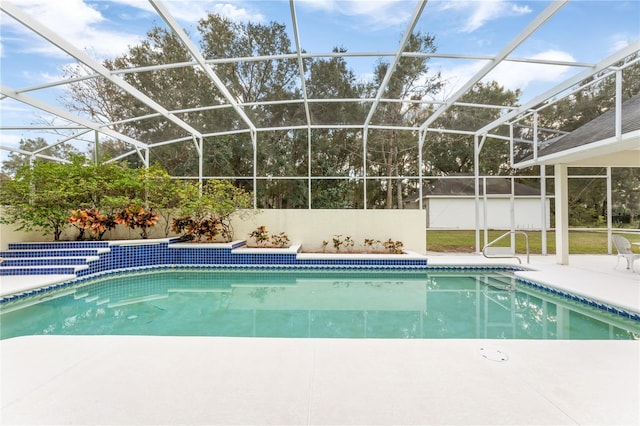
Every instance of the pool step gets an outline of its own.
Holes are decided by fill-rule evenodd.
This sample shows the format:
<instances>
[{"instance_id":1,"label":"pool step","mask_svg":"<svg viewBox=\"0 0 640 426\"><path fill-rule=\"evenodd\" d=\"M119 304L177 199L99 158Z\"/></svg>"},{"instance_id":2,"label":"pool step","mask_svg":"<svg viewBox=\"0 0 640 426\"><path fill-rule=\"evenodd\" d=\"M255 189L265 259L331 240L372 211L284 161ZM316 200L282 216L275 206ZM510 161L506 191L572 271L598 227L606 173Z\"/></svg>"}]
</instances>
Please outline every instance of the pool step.
<instances>
[{"instance_id":1,"label":"pool step","mask_svg":"<svg viewBox=\"0 0 640 426\"><path fill-rule=\"evenodd\" d=\"M69 257L98 256L102 254L110 252L110 248L81 248L79 249L39 249L13 249L0 251L0 258L4 258L5 262L8 258L23 258L46 257Z\"/></svg>"},{"instance_id":2,"label":"pool step","mask_svg":"<svg viewBox=\"0 0 640 426\"><path fill-rule=\"evenodd\" d=\"M89 268L89 265L59 265L23 266L4 266L4 262L0 266L0 276L21 275L74 275L78 272Z\"/></svg>"},{"instance_id":3,"label":"pool step","mask_svg":"<svg viewBox=\"0 0 640 426\"><path fill-rule=\"evenodd\" d=\"M516 280L511 274L507 273L501 273L499 272L490 276L486 284L493 289L507 291L515 291Z\"/></svg>"},{"instance_id":4,"label":"pool step","mask_svg":"<svg viewBox=\"0 0 640 426\"><path fill-rule=\"evenodd\" d=\"M111 251L107 241L96 241L94 242L64 242L10 243L7 250L0 251L0 276L21 275L74 275L89 268L92 263L99 261L100 256Z\"/></svg>"},{"instance_id":5,"label":"pool step","mask_svg":"<svg viewBox=\"0 0 640 426\"><path fill-rule=\"evenodd\" d=\"M41 257L13 257L3 258L2 267L27 266L63 266L82 265L99 260L99 256L71 257Z\"/></svg>"},{"instance_id":6,"label":"pool step","mask_svg":"<svg viewBox=\"0 0 640 426\"><path fill-rule=\"evenodd\" d=\"M8 243L8 250L49 250L72 249L86 249L105 248L109 248L109 241L67 241L65 242L36 242Z\"/></svg>"}]
</instances>

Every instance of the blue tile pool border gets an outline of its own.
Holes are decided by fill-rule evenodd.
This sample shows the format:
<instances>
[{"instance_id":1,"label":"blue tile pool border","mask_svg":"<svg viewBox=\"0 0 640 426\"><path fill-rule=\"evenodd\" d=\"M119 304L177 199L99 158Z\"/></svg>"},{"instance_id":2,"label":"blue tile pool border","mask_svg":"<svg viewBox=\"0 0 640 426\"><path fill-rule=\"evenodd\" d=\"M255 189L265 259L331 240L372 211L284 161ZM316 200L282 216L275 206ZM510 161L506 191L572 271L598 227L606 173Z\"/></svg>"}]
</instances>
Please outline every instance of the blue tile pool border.
<instances>
[{"instance_id":1,"label":"blue tile pool border","mask_svg":"<svg viewBox=\"0 0 640 426\"><path fill-rule=\"evenodd\" d=\"M578 295L550 286L531 280L520 278L516 278L518 284L527 286L543 292L551 294L569 300L587 305L593 308L599 309L618 316L640 322L640 313L636 312L629 312L621 308L611 305L589 298Z\"/></svg>"}]
</instances>

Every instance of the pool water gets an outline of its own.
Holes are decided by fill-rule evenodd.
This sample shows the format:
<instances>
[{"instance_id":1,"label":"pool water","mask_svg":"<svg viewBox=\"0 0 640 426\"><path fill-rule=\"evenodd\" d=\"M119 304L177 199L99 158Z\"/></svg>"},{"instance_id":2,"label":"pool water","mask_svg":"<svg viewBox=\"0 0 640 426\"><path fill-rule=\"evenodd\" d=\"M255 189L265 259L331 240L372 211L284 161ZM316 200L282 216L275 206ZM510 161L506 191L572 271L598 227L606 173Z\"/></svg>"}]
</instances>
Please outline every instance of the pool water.
<instances>
[{"instance_id":1,"label":"pool water","mask_svg":"<svg viewBox=\"0 0 640 426\"><path fill-rule=\"evenodd\" d=\"M540 291L519 283L510 273L498 271L432 272L318 270L191 270L179 269L110 276L82 282L77 285L3 304L0 308L0 338L7 338L24 335L160 335L183 336L242 336L313 338L487 338L512 339L640 339L640 322L626 318Z\"/></svg>"}]
</instances>

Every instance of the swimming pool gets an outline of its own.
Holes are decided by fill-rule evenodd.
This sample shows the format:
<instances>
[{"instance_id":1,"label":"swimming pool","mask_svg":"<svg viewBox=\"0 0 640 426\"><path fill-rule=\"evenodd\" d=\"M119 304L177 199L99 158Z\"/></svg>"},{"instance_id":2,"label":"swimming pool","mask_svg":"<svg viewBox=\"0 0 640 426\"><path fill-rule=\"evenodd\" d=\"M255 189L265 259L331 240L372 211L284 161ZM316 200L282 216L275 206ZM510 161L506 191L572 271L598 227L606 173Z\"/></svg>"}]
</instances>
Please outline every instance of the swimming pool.
<instances>
[{"instance_id":1,"label":"swimming pool","mask_svg":"<svg viewBox=\"0 0 640 426\"><path fill-rule=\"evenodd\" d=\"M53 291L43 292L0 305L1 338L42 334L99 335L242 336L313 338L429 338L566 339L640 339L640 322L542 291L520 282L510 272L499 270L460 271L436 270L432 272L343 270L161 269L93 278Z\"/></svg>"}]
</instances>

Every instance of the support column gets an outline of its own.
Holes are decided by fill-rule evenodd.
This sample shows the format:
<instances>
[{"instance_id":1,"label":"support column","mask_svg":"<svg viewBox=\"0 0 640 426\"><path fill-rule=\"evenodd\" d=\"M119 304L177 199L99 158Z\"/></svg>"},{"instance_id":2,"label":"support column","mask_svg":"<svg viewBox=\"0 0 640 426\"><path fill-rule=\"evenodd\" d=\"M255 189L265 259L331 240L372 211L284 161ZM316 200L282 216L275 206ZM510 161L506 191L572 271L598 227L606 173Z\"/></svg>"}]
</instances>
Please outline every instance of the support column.
<instances>
[{"instance_id":1,"label":"support column","mask_svg":"<svg viewBox=\"0 0 640 426\"><path fill-rule=\"evenodd\" d=\"M540 182L541 204L541 254L546 256L548 254L547 249L547 221L549 212L547 208L546 171L546 165L542 164L540 167Z\"/></svg>"},{"instance_id":2,"label":"support column","mask_svg":"<svg viewBox=\"0 0 640 426\"><path fill-rule=\"evenodd\" d=\"M367 148L368 130L366 127L363 131L363 171L362 169L363 177L363 209L367 211Z\"/></svg>"},{"instance_id":3,"label":"support column","mask_svg":"<svg viewBox=\"0 0 640 426\"><path fill-rule=\"evenodd\" d=\"M569 262L569 240L568 225L569 221L568 200L568 167L563 164L555 164L554 169L555 203L556 259L556 263L566 266Z\"/></svg>"},{"instance_id":4,"label":"support column","mask_svg":"<svg viewBox=\"0 0 640 426\"><path fill-rule=\"evenodd\" d=\"M251 131L251 139L253 150L253 208L257 210L257 131Z\"/></svg>"},{"instance_id":5,"label":"support column","mask_svg":"<svg viewBox=\"0 0 640 426\"><path fill-rule=\"evenodd\" d=\"M613 254L612 241L612 231L613 227L612 218L612 202L613 204L612 195L612 169L610 166L606 168L606 185L607 193L606 197L607 207L607 254Z\"/></svg>"},{"instance_id":6,"label":"support column","mask_svg":"<svg viewBox=\"0 0 640 426\"><path fill-rule=\"evenodd\" d=\"M94 144L95 148L94 153L94 165L98 166L99 162L99 135L98 131L94 131Z\"/></svg>"},{"instance_id":7,"label":"support column","mask_svg":"<svg viewBox=\"0 0 640 426\"><path fill-rule=\"evenodd\" d=\"M312 155L312 148L311 144L312 138L311 129L310 126L307 130L307 146L308 164L307 169L308 177L307 175L308 189L307 193L308 199L308 209L312 209L312 167L311 163Z\"/></svg>"},{"instance_id":8,"label":"support column","mask_svg":"<svg viewBox=\"0 0 640 426\"><path fill-rule=\"evenodd\" d=\"M423 208L423 152L423 148L425 137L425 132L420 131L418 137L419 135L418 146L418 174L419 182L418 186L419 192L419 209L422 210Z\"/></svg>"},{"instance_id":9,"label":"support column","mask_svg":"<svg viewBox=\"0 0 640 426\"><path fill-rule=\"evenodd\" d=\"M475 231L476 253L478 253L481 251L480 242L480 222L479 189L479 153L480 153L478 136L474 134L474 186L475 190L474 194L475 208ZM485 245L487 242L485 240ZM486 195L486 189L485 192Z\"/></svg>"},{"instance_id":10,"label":"support column","mask_svg":"<svg viewBox=\"0 0 640 426\"><path fill-rule=\"evenodd\" d=\"M198 174L199 188L203 188L204 181L203 183L204 160L204 151L203 138L201 137L197 137L196 144L198 148L198 155L199 153L198 162L198 166L199 170Z\"/></svg>"}]
</instances>

